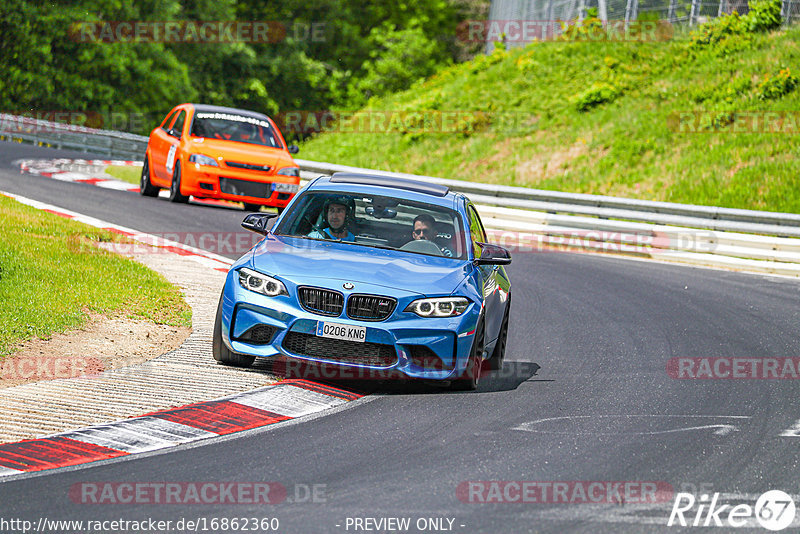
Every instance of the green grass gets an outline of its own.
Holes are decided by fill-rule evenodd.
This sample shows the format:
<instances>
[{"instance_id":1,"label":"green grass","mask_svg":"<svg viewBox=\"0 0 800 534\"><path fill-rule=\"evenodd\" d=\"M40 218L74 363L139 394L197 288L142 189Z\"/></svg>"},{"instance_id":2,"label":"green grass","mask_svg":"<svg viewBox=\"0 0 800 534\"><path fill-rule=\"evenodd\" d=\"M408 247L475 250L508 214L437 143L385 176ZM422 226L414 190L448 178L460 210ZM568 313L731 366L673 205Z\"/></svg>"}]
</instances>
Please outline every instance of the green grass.
<instances>
[{"instance_id":1,"label":"green grass","mask_svg":"<svg viewBox=\"0 0 800 534\"><path fill-rule=\"evenodd\" d=\"M142 172L142 168L137 166L109 166L105 168L105 173L118 179L135 185L139 185Z\"/></svg>"},{"instance_id":2,"label":"green grass","mask_svg":"<svg viewBox=\"0 0 800 534\"><path fill-rule=\"evenodd\" d=\"M148 319L161 324L191 326L191 311L178 290L161 276L133 260L97 249L91 242L121 240L120 236L31 208L6 197L0 196L0 220L4 229L0 236L0 356L10 353L14 344L32 337L48 338L52 333L80 327L86 323L87 311L105 314L123 314L131 317Z\"/></svg>"},{"instance_id":3,"label":"green grass","mask_svg":"<svg viewBox=\"0 0 800 534\"><path fill-rule=\"evenodd\" d=\"M686 37L668 42L548 42L496 53L445 69L407 91L369 102L371 110L410 111L485 111L471 129L454 133L425 133L406 126L387 133L322 133L302 144L303 158L354 166L536 188L749 209L800 212L800 136L783 133L737 133L727 130L692 133L676 131L675 120L683 112L709 112L711 118L742 111L800 112L800 88L778 97L763 98L765 76L774 78L787 67L795 76L800 69L800 26L785 31L749 34L724 46L693 46ZM500 125L498 117L519 117L514 130Z\"/></svg>"}]
</instances>

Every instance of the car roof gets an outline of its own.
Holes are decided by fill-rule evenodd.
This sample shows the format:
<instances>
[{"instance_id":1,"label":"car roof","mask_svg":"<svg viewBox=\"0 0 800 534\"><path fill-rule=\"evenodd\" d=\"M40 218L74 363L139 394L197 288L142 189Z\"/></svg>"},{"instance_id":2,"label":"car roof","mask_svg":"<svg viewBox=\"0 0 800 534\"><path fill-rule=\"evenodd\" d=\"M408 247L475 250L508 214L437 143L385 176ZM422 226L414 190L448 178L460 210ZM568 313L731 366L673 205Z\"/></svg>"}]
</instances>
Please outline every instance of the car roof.
<instances>
[{"instance_id":1,"label":"car roof","mask_svg":"<svg viewBox=\"0 0 800 534\"><path fill-rule=\"evenodd\" d=\"M337 183L367 185L399 189L421 193L438 197L445 197L449 191L449 187L437 184L432 184L424 182L389 176L347 172L336 172L329 179L329 183Z\"/></svg>"},{"instance_id":2,"label":"car roof","mask_svg":"<svg viewBox=\"0 0 800 534\"><path fill-rule=\"evenodd\" d=\"M261 119L267 118L268 117L264 114L248 110L219 106L203 104L190 104L195 108L195 112L216 113L222 113L235 114Z\"/></svg>"},{"instance_id":3,"label":"car roof","mask_svg":"<svg viewBox=\"0 0 800 534\"><path fill-rule=\"evenodd\" d=\"M365 194L399 198L437 205L457 210L459 200L469 201L462 193L451 191L448 187L430 183L402 178L365 173L343 172L338 172L330 176L320 176L308 185L306 189L310 190Z\"/></svg>"}]
</instances>

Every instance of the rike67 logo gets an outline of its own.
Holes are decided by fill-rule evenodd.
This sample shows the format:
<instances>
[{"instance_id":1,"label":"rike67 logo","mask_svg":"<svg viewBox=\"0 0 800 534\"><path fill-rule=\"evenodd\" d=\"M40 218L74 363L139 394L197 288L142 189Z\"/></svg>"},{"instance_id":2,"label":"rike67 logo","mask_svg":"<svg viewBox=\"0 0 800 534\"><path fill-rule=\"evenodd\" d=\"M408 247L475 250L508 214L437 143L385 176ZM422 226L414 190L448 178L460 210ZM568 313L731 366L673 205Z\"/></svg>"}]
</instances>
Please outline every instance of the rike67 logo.
<instances>
[{"instance_id":1,"label":"rike67 logo","mask_svg":"<svg viewBox=\"0 0 800 534\"><path fill-rule=\"evenodd\" d=\"M756 528L760 526L772 531L780 531L791 525L795 518L796 512L795 503L790 495L780 490L770 490L759 496L754 506L746 503L733 504L729 502L723 504L719 493L715 493L711 496L703 493L698 500L692 493L677 493L667 525L670 526L715 527L741 527Z\"/></svg>"}]
</instances>

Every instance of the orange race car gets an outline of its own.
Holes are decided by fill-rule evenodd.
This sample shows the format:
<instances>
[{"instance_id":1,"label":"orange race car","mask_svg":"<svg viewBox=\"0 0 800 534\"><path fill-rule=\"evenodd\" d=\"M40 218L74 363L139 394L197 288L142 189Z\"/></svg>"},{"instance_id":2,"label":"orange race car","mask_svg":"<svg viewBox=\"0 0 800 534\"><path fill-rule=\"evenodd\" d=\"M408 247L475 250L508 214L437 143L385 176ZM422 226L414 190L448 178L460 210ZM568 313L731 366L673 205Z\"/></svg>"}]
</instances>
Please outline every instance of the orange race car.
<instances>
[{"instance_id":1,"label":"orange race car","mask_svg":"<svg viewBox=\"0 0 800 534\"><path fill-rule=\"evenodd\" d=\"M299 189L299 168L290 155L298 152L296 145L287 146L282 135L272 120L264 114L232 108L186 103L172 109L161 124L151 132L142 169L140 193L145 196L157 196L159 188L168 188L170 202L186 202L190 196L243 202L246 210L258 211L261 205L275 207L281 212Z\"/></svg>"}]
</instances>

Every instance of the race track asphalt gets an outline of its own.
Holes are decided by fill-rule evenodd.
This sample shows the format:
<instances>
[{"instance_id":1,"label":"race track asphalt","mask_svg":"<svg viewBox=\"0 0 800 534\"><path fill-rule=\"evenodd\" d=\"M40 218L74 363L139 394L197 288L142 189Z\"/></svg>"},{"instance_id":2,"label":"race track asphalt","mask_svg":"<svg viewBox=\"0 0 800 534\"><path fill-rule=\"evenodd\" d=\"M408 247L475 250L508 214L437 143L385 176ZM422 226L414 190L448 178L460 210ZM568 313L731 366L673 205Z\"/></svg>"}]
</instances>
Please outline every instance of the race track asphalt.
<instances>
[{"instance_id":1,"label":"race track asphalt","mask_svg":"<svg viewBox=\"0 0 800 534\"><path fill-rule=\"evenodd\" d=\"M732 501L754 503L757 496L771 488L800 494L800 437L780 436L800 418L800 388L797 380L676 380L666 372L669 359L679 357L722 357L767 358L800 356L800 283L790 280L584 254L544 252L515 255L509 270L513 285L513 305L505 370L488 375L476 393L450 393L429 385L359 385L374 392L366 399L320 417L154 454L0 483L0 519L163 520L230 518L279 518L279 532L368 532L354 527L356 518L410 518L409 532L417 532L418 519L450 518L455 532L668 532L680 529L666 526L674 496L653 507L634 502L590 504L575 502L465 502L488 494L456 492L470 481L588 482L595 481L653 481L677 491L700 488ZM0 189L146 232L240 232L241 210L169 203L129 193L21 174L10 163L18 158L81 157L85 155L0 142ZM287 488L290 499L277 504L85 504L70 497L69 489L86 482L278 482ZM316 485L317 499L305 499L307 489Z\"/></svg>"}]
</instances>

